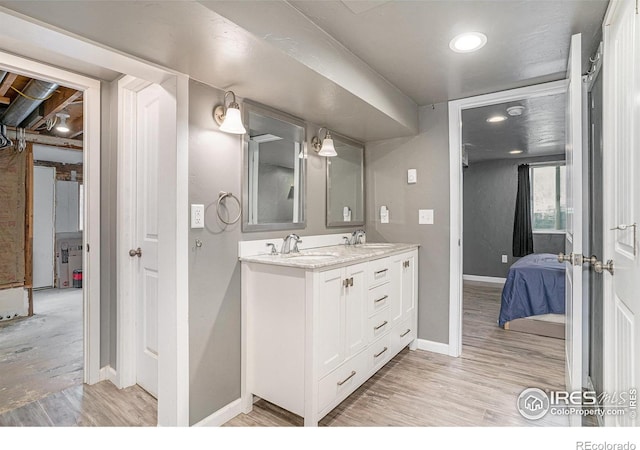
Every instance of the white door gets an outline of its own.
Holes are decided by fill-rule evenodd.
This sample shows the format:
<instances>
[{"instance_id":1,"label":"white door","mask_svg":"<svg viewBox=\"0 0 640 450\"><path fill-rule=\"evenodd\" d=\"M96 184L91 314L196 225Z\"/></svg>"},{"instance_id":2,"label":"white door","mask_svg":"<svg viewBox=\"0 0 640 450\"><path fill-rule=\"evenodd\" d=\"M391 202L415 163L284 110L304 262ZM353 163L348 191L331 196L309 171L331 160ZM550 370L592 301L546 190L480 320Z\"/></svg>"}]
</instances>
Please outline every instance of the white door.
<instances>
[{"instance_id":1,"label":"white door","mask_svg":"<svg viewBox=\"0 0 640 450\"><path fill-rule=\"evenodd\" d=\"M566 389L570 391L580 391L582 387L582 286L582 241L583 237L582 196L583 151L582 146L582 88L581 65L581 34L572 36L567 75L569 83L567 95L566 148L566 175L567 227L565 247L566 255L574 255L566 264L566 280L565 297L566 319L565 339L566 362L565 367ZM580 425L580 416L571 416L571 425Z\"/></svg>"},{"instance_id":2,"label":"white door","mask_svg":"<svg viewBox=\"0 0 640 450\"><path fill-rule=\"evenodd\" d=\"M158 385L158 210L158 157L160 145L170 145L171 135L163 130L170 130L171 121L175 121L175 117L166 117L162 113L165 107L163 103L167 101L167 93L158 85L152 85L137 93L137 127L136 166L137 170L136 197L136 240L138 248L132 249L131 256L137 259L136 296L136 382L151 394L157 397Z\"/></svg>"},{"instance_id":3,"label":"white door","mask_svg":"<svg viewBox=\"0 0 640 450\"><path fill-rule=\"evenodd\" d=\"M54 287L54 266L55 256L54 252L55 232L55 168L35 166L33 176L33 288Z\"/></svg>"},{"instance_id":4,"label":"white door","mask_svg":"<svg viewBox=\"0 0 640 450\"><path fill-rule=\"evenodd\" d=\"M632 224L640 224L640 151L640 16L635 13L635 1L625 0L614 5L607 17L605 32L605 58L603 63L605 88L604 95L604 150L603 154L604 176L604 249L603 260L613 260L613 274L605 269L602 273L604 284L604 391L610 393L625 393L630 397L638 395L636 389L640 388L640 250L638 246L638 229ZM605 416L605 424L610 425L640 425L636 410L627 410L623 415ZM605 406L629 406L609 402Z\"/></svg>"},{"instance_id":5,"label":"white door","mask_svg":"<svg viewBox=\"0 0 640 450\"><path fill-rule=\"evenodd\" d=\"M317 333L318 341L318 363L320 376L327 374L341 363L344 359L344 341L343 334L345 317L343 300L345 287L344 282L344 269L335 269L326 271L320 274L320 297L322 301L317 303L318 327Z\"/></svg>"},{"instance_id":6,"label":"white door","mask_svg":"<svg viewBox=\"0 0 640 450\"><path fill-rule=\"evenodd\" d=\"M368 290L366 282L366 264L358 264L345 269L345 279L349 279L349 286L344 288L345 325L346 357L353 356L365 347L367 339L366 327L367 321L367 298Z\"/></svg>"}]
</instances>

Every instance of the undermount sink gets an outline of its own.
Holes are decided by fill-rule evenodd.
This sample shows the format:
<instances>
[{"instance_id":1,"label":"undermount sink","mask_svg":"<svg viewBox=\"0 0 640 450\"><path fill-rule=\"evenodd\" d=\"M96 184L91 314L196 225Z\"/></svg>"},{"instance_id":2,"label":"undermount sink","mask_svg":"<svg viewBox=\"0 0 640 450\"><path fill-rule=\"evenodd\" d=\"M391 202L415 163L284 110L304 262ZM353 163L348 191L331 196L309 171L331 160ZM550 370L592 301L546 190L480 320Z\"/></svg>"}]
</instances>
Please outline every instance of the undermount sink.
<instances>
[{"instance_id":1,"label":"undermount sink","mask_svg":"<svg viewBox=\"0 0 640 450\"><path fill-rule=\"evenodd\" d=\"M394 244L390 243L366 243L362 244L356 244L355 247L366 248L388 248L394 246Z\"/></svg>"},{"instance_id":2,"label":"undermount sink","mask_svg":"<svg viewBox=\"0 0 640 450\"><path fill-rule=\"evenodd\" d=\"M335 258L340 255L330 253L297 253L293 254L289 254L285 257L294 258L302 258L306 260L320 261L327 260Z\"/></svg>"}]
</instances>

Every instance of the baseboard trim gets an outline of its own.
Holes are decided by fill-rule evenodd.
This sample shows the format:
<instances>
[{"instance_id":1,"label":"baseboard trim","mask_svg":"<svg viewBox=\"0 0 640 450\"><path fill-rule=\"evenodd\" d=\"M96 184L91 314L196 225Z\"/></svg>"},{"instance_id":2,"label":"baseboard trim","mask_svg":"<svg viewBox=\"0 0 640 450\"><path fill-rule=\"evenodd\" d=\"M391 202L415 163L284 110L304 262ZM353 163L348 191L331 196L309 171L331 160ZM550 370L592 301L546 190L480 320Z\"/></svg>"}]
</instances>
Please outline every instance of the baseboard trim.
<instances>
[{"instance_id":1,"label":"baseboard trim","mask_svg":"<svg viewBox=\"0 0 640 450\"><path fill-rule=\"evenodd\" d=\"M416 349L442 354L450 356L450 348L449 344L441 343L433 341L422 339L416 339Z\"/></svg>"},{"instance_id":2,"label":"baseboard trim","mask_svg":"<svg viewBox=\"0 0 640 450\"><path fill-rule=\"evenodd\" d=\"M500 284L505 284L506 280L506 278L496 277L485 276L471 275L463 275L463 280L466 281L473 281L489 283Z\"/></svg>"},{"instance_id":3,"label":"baseboard trim","mask_svg":"<svg viewBox=\"0 0 640 450\"><path fill-rule=\"evenodd\" d=\"M99 374L99 381L104 381L108 380L109 381L115 385L118 386L117 379L117 373L115 369L114 369L109 365L101 368Z\"/></svg>"},{"instance_id":4,"label":"baseboard trim","mask_svg":"<svg viewBox=\"0 0 640 450\"><path fill-rule=\"evenodd\" d=\"M240 398L235 400L193 425L195 427L217 427L222 425L237 416L242 412L242 403Z\"/></svg>"}]
</instances>

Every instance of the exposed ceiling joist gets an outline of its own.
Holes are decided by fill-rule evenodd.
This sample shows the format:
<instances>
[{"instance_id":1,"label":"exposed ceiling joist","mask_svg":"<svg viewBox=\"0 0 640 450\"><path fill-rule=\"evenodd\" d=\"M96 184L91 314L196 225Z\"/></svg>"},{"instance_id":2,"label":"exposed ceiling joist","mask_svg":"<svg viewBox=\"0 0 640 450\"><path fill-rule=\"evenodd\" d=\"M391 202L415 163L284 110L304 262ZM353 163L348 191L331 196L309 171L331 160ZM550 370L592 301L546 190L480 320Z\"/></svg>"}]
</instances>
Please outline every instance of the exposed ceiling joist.
<instances>
[{"instance_id":1,"label":"exposed ceiling joist","mask_svg":"<svg viewBox=\"0 0 640 450\"><path fill-rule=\"evenodd\" d=\"M0 96L4 96L17 78L17 74L10 73L5 77L4 81L0 85Z\"/></svg>"},{"instance_id":2,"label":"exposed ceiling joist","mask_svg":"<svg viewBox=\"0 0 640 450\"><path fill-rule=\"evenodd\" d=\"M75 150L82 151L83 147L83 139L74 139L66 137L61 137L39 134L26 131L25 136L26 141L38 144L50 145ZM16 127L7 127L7 130L12 132L9 137L13 140L15 140L16 136L15 137Z\"/></svg>"},{"instance_id":3,"label":"exposed ceiling joist","mask_svg":"<svg viewBox=\"0 0 640 450\"><path fill-rule=\"evenodd\" d=\"M44 102L44 108L43 117L34 124L31 128L36 129L50 119L54 117L56 113L59 113L81 96L82 96L82 91L76 91L76 90L64 87L59 87L52 97Z\"/></svg>"},{"instance_id":4,"label":"exposed ceiling joist","mask_svg":"<svg viewBox=\"0 0 640 450\"><path fill-rule=\"evenodd\" d=\"M7 105L11 104L10 103L10 98L6 97L0 97L0 104Z\"/></svg>"}]
</instances>

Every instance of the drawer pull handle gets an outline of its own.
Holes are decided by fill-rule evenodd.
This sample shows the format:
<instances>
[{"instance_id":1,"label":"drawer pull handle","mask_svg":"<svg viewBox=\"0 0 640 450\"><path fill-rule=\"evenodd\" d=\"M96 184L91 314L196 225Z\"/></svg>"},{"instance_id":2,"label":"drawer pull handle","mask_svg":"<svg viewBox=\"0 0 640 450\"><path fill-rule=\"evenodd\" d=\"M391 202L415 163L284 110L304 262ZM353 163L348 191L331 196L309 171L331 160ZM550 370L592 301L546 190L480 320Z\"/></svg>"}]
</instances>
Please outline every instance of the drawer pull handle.
<instances>
[{"instance_id":1,"label":"drawer pull handle","mask_svg":"<svg viewBox=\"0 0 640 450\"><path fill-rule=\"evenodd\" d=\"M407 329L405 332L400 335L400 337L403 337L410 333L411 329Z\"/></svg>"},{"instance_id":2,"label":"drawer pull handle","mask_svg":"<svg viewBox=\"0 0 640 450\"><path fill-rule=\"evenodd\" d=\"M388 350L388 348L386 347L384 347L383 350L376 354L374 354L375 359L376 358L380 356Z\"/></svg>"},{"instance_id":3,"label":"drawer pull handle","mask_svg":"<svg viewBox=\"0 0 640 450\"><path fill-rule=\"evenodd\" d=\"M337 385L340 386L341 386L349 380L356 375L356 371L352 371L350 375L345 379L342 381L337 382ZM386 351L386 348L385 349Z\"/></svg>"},{"instance_id":4,"label":"drawer pull handle","mask_svg":"<svg viewBox=\"0 0 640 450\"><path fill-rule=\"evenodd\" d=\"M378 303L387 299L388 297L388 295L384 295L384 296L380 298L375 300L374 303Z\"/></svg>"},{"instance_id":5,"label":"drawer pull handle","mask_svg":"<svg viewBox=\"0 0 640 450\"><path fill-rule=\"evenodd\" d=\"M375 274L376 276L380 274L384 273L388 271L388 269L385 269L381 270L374 272L374 276Z\"/></svg>"},{"instance_id":6,"label":"drawer pull handle","mask_svg":"<svg viewBox=\"0 0 640 450\"><path fill-rule=\"evenodd\" d=\"M385 326L388 324L388 321L385 320L384 322L379 325L374 327L374 331L375 329L376 331Z\"/></svg>"}]
</instances>

